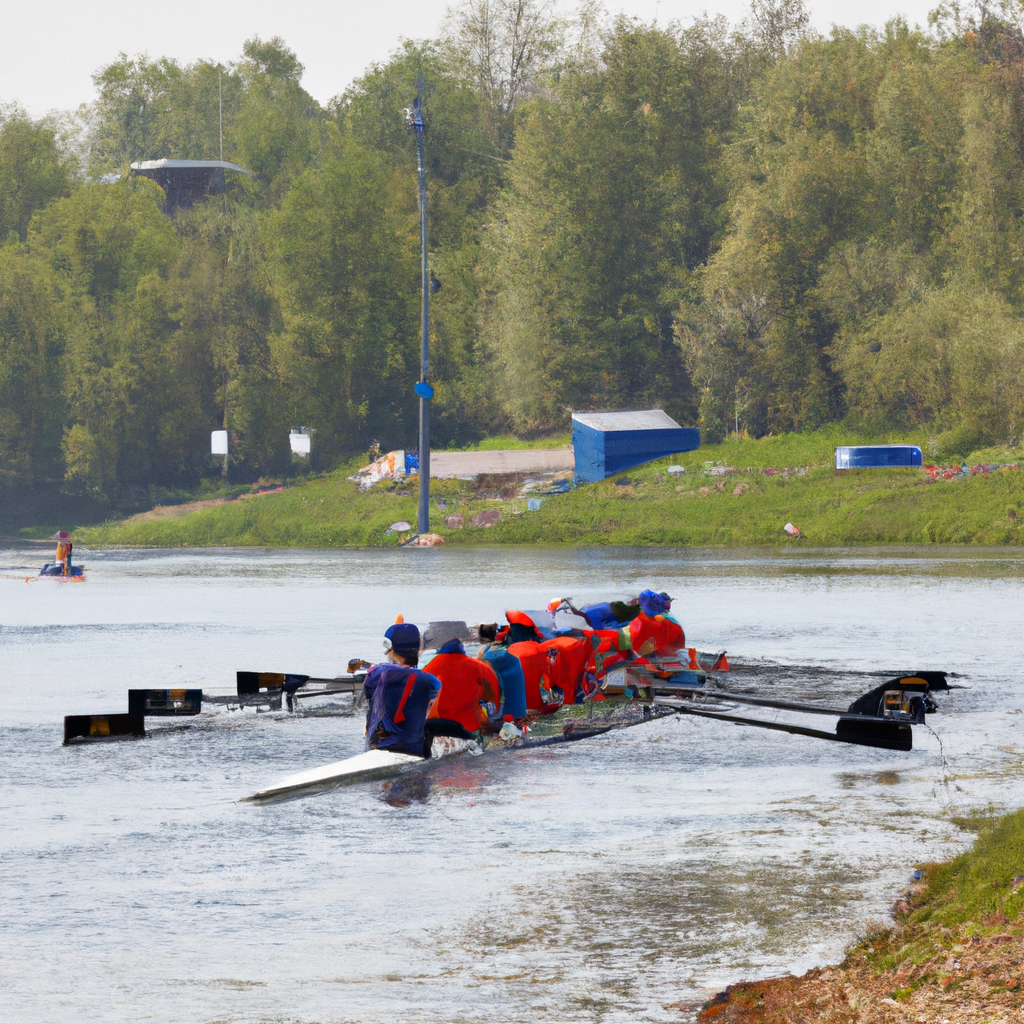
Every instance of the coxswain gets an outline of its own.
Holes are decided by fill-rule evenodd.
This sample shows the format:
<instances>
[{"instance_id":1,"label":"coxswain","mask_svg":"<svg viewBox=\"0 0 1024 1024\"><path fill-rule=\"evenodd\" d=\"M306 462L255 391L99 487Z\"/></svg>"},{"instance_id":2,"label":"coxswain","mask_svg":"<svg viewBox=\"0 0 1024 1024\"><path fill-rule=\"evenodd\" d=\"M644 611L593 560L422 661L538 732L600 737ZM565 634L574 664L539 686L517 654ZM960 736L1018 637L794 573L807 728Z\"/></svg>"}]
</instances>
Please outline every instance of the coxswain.
<instances>
[{"instance_id":1,"label":"coxswain","mask_svg":"<svg viewBox=\"0 0 1024 1024\"><path fill-rule=\"evenodd\" d=\"M425 670L440 681L441 690L428 715L428 729L437 720L456 722L475 738L491 724L484 705L488 703L493 705L496 718L501 706L501 687L495 671L487 661L473 658L467 655L461 641L453 638L442 645L433 659L425 666Z\"/></svg>"},{"instance_id":2,"label":"coxswain","mask_svg":"<svg viewBox=\"0 0 1024 1024\"><path fill-rule=\"evenodd\" d=\"M440 681L432 675L417 668L420 645L420 632L414 624L401 622L388 627L384 642L387 661L373 667L366 677L364 691L368 704L366 727L367 749L384 749L420 756L429 756L425 724L430 706L441 689Z\"/></svg>"}]
</instances>

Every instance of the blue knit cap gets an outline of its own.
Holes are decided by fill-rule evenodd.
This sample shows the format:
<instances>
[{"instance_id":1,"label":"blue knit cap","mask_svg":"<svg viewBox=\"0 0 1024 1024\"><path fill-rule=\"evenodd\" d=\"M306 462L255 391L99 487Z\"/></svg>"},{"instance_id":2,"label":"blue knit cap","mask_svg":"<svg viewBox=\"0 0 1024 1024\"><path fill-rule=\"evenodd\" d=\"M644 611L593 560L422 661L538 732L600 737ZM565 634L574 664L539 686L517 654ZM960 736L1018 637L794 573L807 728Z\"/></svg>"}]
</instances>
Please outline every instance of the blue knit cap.
<instances>
[{"instance_id":1,"label":"blue knit cap","mask_svg":"<svg viewBox=\"0 0 1024 1024\"><path fill-rule=\"evenodd\" d=\"M420 633L417 626L411 623L395 623L385 631L385 637L390 640L394 651L399 654L418 654L420 647Z\"/></svg>"}]
</instances>

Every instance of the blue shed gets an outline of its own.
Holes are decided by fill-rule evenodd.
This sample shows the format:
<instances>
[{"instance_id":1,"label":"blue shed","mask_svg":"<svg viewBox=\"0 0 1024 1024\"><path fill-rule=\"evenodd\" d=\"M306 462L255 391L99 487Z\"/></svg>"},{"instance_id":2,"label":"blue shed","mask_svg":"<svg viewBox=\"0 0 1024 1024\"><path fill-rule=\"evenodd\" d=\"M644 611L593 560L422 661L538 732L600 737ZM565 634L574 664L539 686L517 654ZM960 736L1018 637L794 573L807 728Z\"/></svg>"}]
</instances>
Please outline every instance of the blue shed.
<instances>
[{"instance_id":1,"label":"blue shed","mask_svg":"<svg viewBox=\"0 0 1024 1024\"><path fill-rule=\"evenodd\" d=\"M918 467L922 465L922 451L919 446L909 445L889 444L891 445L840 446L835 449L835 469L843 469L889 467Z\"/></svg>"},{"instance_id":2,"label":"blue shed","mask_svg":"<svg viewBox=\"0 0 1024 1024\"><path fill-rule=\"evenodd\" d=\"M700 447L700 431L696 428L683 428L661 409L643 411L573 413L572 421L576 479L585 482L596 482L623 470L666 456L696 449Z\"/></svg>"}]
</instances>

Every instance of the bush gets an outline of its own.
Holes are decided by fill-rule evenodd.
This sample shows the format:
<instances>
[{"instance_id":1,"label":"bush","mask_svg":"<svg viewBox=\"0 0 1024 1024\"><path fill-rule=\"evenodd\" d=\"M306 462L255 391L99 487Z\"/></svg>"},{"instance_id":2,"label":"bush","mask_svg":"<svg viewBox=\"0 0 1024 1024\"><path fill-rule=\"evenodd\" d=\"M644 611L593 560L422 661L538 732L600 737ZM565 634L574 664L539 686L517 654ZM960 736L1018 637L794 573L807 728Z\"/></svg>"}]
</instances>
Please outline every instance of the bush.
<instances>
[{"instance_id":1,"label":"bush","mask_svg":"<svg viewBox=\"0 0 1024 1024\"><path fill-rule=\"evenodd\" d=\"M940 459L946 462L964 460L974 451L987 447L994 443L995 439L992 433L977 425L965 423L938 436L936 440L937 453Z\"/></svg>"}]
</instances>

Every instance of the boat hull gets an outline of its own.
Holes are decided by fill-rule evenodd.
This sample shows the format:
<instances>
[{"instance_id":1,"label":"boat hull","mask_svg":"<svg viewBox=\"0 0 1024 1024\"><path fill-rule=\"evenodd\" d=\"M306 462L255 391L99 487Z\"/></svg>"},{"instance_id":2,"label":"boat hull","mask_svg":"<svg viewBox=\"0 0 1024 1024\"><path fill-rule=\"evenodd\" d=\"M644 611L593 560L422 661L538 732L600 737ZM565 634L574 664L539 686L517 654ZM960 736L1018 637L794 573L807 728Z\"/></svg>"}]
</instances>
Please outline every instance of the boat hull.
<instances>
[{"instance_id":1,"label":"boat hull","mask_svg":"<svg viewBox=\"0 0 1024 1024\"><path fill-rule=\"evenodd\" d=\"M399 774L414 766L429 763L430 759L392 751L374 749L343 760L286 776L270 786L242 799L248 802L261 802L289 797L374 779L384 778Z\"/></svg>"}]
</instances>

